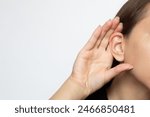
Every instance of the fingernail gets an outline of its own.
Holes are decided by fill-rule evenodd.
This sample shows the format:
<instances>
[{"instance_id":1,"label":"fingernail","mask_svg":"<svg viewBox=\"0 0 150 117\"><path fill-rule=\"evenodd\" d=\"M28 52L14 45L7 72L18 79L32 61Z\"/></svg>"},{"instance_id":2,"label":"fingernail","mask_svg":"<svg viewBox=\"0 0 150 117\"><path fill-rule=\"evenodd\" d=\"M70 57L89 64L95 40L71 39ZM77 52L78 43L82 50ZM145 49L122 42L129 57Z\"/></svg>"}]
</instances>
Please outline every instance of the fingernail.
<instances>
[{"instance_id":1,"label":"fingernail","mask_svg":"<svg viewBox=\"0 0 150 117\"><path fill-rule=\"evenodd\" d=\"M106 22L109 23L113 20L110 19Z\"/></svg>"},{"instance_id":2,"label":"fingernail","mask_svg":"<svg viewBox=\"0 0 150 117\"><path fill-rule=\"evenodd\" d=\"M134 69L133 68L133 66L131 65L129 65L128 70Z\"/></svg>"},{"instance_id":3,"label":"fingernail","mask_svg":"<svg viewBox=\"0 0 150 117\"><path fill-rule=\"evenodd\" d=\"M120 27L122 31L123 25L123 23L119 23L119 29Z\"/></svg>"},{"instance_id":4,"label":"fingernail","mask_svg":"<svg viewBox=\"0 0 150 117\"><path fill-rule=\"evenodd\" d=\"M110 22L112 20L110 19L105 22Z\"/></svg>"},{"instance_id":5,"label":"fingernail","mask_svg":"<svg viewBox=\"0 0 150 117\"><path fill-rule=\"evenodd\" d=\"M122 27L123 27L123 23L118 24Z\"/></svg>"}]
</instances>

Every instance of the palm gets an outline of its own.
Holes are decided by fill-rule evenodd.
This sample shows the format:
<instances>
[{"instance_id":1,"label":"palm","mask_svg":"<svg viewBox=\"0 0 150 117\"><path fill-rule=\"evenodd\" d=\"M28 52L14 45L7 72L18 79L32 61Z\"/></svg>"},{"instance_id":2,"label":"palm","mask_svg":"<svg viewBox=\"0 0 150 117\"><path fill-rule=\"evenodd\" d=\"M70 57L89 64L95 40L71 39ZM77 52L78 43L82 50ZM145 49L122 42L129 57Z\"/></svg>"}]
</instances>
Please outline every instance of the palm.
<instances>
[{"instance_id":1,"label":"palm","mask_svg":"<svg viewBox=\"0 0 150 117\"><path fill-rule=\"evenodd\" d=\"M98 27L93 34L91 38L83 48L78 55L78 56L74 64L73 70L71 76L73 79L77 81L80 85L84 86L85 89L89 90L89 93L92 93L100 88L106 83L112 79L112 78L118 74L123 71L128 70L132 68L129 64L121 64L113 68L111 68L113 58L110 51L109 43L109 39L114 32L120 32L122 29L122 25L119 24L119 20L113 20L112 22L110 21L106 22L103 27Z\"/></svg>"},{"instance_id":2,"label":"palm","mask_svg":"<svg viewBox=\"0 0 150 117\"><path fill-rule=\"evenodd\" d=\"M110 21L106 23L105 24L103 28L99 27L96 30L93 34L91 38L85 46L81 51L78 56L75 62L72 75L73 75L79 83L90 89L91 93L92 92L96 90L105 84L106 80L105 75L106 77L107 70L109 70L112 64L112 60L113 60L108 44L109 39L111 35L117 27L119 23L119 22L114 23L114 25L112 25Z\"/></svg>"},{"instance_id":3,"label":"palm","mask_svg":"<svg viewBox=\"0 0 150 117\"><path fill-rule=\"evenodd\" d=\"M111 66L113 58L112 57L111 53L102 48L101 49L97 48L95 48L91 50L84 50L80 52L75 63L74 68L74 72L77 76L81 76L77 78L84 86L87 85L89 86L87 87L94 89L98 89L101 85L105 84L105 74L108 72L106 72Z\"/></svg>"}]
</instances>

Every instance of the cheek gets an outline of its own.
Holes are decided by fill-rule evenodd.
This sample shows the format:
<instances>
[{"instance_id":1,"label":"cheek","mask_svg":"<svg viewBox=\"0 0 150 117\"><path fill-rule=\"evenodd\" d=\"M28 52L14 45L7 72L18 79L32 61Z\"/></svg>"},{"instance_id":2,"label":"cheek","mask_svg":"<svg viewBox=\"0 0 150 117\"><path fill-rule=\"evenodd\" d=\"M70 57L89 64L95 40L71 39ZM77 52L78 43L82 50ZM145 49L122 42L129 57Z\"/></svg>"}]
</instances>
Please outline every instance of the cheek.
<instances>
[{"instance_id":1,"label":"cheek","mask_svg":"<svg viewBox=\"0 0 150 117\"><path fill-rule=\"evenodd\" d=\"M150 45L148 46L144 46L146 45L145 43L143 47L141 44L137 44L133 43L135 44L129 47L128 48L125 53L125 60L124 62L128 63L132 65L133 65L134 69L130 71L132 72L131 73L133 76L135 78L145 85L147 87L150 89Z\"/></svg>"}]
</instances>

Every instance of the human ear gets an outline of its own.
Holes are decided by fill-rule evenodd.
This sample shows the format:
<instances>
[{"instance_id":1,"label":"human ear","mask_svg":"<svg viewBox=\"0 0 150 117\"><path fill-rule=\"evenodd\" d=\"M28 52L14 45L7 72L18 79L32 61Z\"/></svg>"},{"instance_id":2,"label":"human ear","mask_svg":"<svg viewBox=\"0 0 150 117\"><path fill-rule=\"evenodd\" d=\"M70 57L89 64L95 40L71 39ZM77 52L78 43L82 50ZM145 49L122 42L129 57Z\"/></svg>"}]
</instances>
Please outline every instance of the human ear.
<instances>
[{"instance_id":1,"label":"human ear","mask_svg":"<svg viewBox=\"0 0 150 117\"><path fill-rule=\"evenodd\" d=\"M114 58L119 62L123 62L124 60L124 51L125 43L123 34L118 32L116 32L111 35L113 36L111 36L109 41L111 42L109 42L110 46L111 52Z\"/></svg>"}]
</instances>

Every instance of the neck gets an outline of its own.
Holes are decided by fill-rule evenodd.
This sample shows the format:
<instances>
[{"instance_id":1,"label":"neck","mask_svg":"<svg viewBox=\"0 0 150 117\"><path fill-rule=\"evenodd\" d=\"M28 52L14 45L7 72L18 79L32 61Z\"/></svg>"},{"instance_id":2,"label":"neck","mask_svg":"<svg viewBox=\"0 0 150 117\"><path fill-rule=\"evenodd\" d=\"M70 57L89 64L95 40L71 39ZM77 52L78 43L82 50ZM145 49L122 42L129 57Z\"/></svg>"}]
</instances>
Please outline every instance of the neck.
<instances>
[{"instance_id":1,"label":"neck","mask_svg":"<svg viewBox=\"0 0 150 117\"><path fill-rule=\"evenodd\" d=\"M128 72L124 72L117 76L116 77L113 81L111 86L110 87L107 92L108 98L108 99L113 100L143 100L150 99L150 90L147 88L135 78L127 73Z\"/></svg>"}]
</instances>

